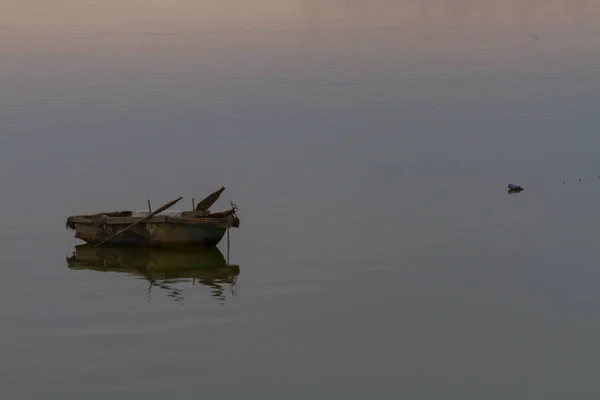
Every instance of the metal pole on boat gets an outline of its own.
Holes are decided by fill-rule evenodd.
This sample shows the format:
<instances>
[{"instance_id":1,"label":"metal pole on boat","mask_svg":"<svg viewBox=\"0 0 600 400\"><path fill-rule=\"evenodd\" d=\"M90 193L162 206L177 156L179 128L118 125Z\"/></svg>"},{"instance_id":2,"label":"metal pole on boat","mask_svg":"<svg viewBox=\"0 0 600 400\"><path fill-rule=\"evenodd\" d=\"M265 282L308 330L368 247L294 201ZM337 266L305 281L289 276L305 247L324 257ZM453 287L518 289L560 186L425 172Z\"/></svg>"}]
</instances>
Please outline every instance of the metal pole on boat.
<instances>
[{"instance_id":1,"label":"metal pole on boat","mask_svg":"<svg viewBox=\"0 0 600 400\"><path fill-rule=\"evenodd\" d=\"M230 265L229 261L230 257L229 258L230 252L230 230L231 229L227 228L227 263L228 267Z\"/></svg>"},{"instance_id":2,"label":"metal pole on boat","mask_svg":"<svg viewBox=\"0 0 600 400\"><path fill-rule=\"evenodd\" d=\"M148 205L149 213L150 213L152 212L150 199L148 199Z\"/></svg>"},{"instance_id":3,"label":"metal pole on boat","mask_svg":"<svg viewBox=\"0 0 600 400\"><path fill-rule=\"evenodd\" d=\"M195 200L196 199L192 198L192 210L195 210Z\"/></svg>"}]
</instances>

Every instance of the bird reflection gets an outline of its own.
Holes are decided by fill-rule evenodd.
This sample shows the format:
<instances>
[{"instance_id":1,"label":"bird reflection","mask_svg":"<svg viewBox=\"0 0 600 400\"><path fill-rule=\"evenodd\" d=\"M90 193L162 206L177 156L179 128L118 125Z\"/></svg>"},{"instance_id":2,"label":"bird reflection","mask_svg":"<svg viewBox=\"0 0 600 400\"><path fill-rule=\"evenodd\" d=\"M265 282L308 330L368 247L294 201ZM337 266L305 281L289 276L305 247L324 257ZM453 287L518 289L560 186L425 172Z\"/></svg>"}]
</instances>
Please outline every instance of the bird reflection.
<instances>
[{"instance_id":1,"label":"bird reflection","mask_svg":"<svg viewBox=\"0 0 600 400\"><path fill-rule=\"evenodd\" d=\"M228 265L220 250L216 247L203 249L152 249L116 246L105 246L96 248L92 245L84 244L75 247L73 254L67 258L68 268L75 270L93 270L103 272L117 272L149 281L147 301L151 301L152 290L157 287L176 303L183 304L184 298L184 292L181 286L190 283L194 286L198 283L209 288L212 297L224 305L228 292L227 285L231 294L236 295L235 286L239 272L239 265Z\"/></svg>"}]
</instances>

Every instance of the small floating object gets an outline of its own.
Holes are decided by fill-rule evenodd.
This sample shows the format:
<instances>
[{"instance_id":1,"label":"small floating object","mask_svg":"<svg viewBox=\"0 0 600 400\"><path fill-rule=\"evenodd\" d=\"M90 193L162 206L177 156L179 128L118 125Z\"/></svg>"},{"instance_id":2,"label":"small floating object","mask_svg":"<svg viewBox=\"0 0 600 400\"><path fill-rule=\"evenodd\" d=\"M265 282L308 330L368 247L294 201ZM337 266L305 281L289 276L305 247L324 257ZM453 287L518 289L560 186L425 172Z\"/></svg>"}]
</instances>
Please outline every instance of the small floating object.
<instances>
[{"instance_id":1,"label":"small floating object","mask_svg":"<svg viewBox=\"0 0 600 400\"><path fill-rule=\"evenodd\" d=\"M508 184L508 188L512 191L521 191L525 189L520 185L516 184Z\"/></svg>"}]
</instances>

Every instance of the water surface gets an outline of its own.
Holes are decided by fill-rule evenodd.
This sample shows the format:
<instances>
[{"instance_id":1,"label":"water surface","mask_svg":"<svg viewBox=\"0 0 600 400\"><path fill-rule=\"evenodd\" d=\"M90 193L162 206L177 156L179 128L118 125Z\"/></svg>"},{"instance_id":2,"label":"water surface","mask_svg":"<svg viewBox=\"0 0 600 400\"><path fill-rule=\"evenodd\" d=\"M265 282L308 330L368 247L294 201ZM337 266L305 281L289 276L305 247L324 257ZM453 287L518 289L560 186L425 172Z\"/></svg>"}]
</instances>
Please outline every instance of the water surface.
<instances>
[{"instance_id":1,"label":"water surface","mask_svg":"<svg viewBox=\"0 0 600 400\"><path fill-rule=\"evenodd\" d=\"M4 216L0 229L2 348L0 395L12 399L129 398L332 398L538 398L593 397L600 394L595 372L600 329L596 238L600 192L600 115L600 6L594 1L355 0L151 1L7 1L0 16L0 179L4 189L0 201ZM148 198L156 206L183 195L183 209L222 185L228 188L215 207L225 209L232 200L239 206L240 228L231 235L231 262L239 265L239 275L217 277L217 287L190 276L150 280L133 272L70 268L67 261L80 243L63 227L68 214L145 208ZM521 183L526 191L509 196L506 184Z\"/></svg>"}]
</instances>

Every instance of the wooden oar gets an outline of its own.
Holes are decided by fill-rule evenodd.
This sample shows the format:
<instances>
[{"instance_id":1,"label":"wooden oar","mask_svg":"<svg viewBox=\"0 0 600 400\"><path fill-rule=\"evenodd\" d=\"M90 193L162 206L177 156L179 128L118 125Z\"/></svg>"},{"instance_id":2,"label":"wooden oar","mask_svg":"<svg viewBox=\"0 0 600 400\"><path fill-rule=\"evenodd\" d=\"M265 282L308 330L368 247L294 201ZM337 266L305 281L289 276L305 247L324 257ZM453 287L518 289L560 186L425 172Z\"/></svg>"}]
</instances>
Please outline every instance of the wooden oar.
<instances>
[{"instance_id":1,"label":"wooden oar","mask_svg":"<svg viewBox=\"0 0 600 400\"><path fill-rule=\"evenodd\" d=\"M182 199L184 197L179 197L179 198L168 203L157 209L153 212L149 214L145 217L135 222L119 231L115 234L95 245L97 247L119 235L128 230L134 226L143 222L149 219L155 215L169 208Z\"/></svg>"},{"instance_id":2,"label":"wooden oar","mask_svg":"<svg viewBox=\"0 0 600 400\"><path fill-rule=\"evenodd\" d=\"M204 199L198 203L195 209L197 211L205 211L209 209L218 199L222 193L225 189L226 188L222 187L221 188L208 196Z\"/></svg>"}]
</instances>

